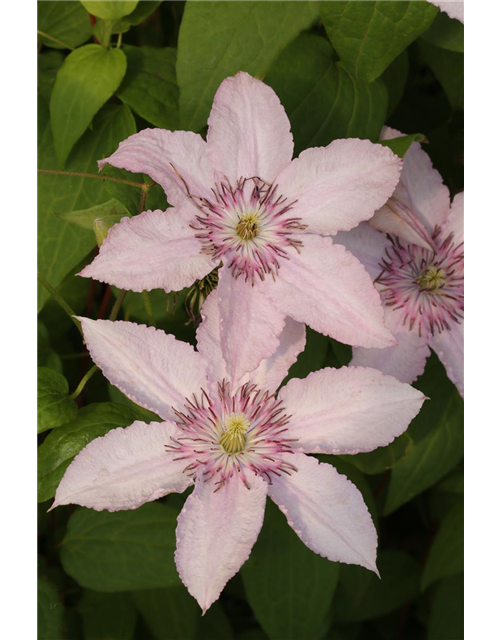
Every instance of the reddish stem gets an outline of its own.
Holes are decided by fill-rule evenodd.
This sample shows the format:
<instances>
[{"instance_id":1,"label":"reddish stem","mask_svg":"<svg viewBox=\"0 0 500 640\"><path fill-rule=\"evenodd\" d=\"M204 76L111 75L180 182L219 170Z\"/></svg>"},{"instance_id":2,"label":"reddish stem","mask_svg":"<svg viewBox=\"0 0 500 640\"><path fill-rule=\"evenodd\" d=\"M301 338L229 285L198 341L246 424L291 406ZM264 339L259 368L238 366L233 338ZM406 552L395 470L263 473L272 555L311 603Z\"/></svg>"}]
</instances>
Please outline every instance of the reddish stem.
<instances>
[{"instance_id":1,"label":"reddish stem","mask_svg":"<svg viewBox=\"0 0 500 640\"><path fill-rule=\"evenodd\" d=\"M111 298L112 292L111 287L108 285L105 291L102 302L101 303L98 314L98 319L102 319L103 318L105 314Z\"/></svg>"}]
</instances>

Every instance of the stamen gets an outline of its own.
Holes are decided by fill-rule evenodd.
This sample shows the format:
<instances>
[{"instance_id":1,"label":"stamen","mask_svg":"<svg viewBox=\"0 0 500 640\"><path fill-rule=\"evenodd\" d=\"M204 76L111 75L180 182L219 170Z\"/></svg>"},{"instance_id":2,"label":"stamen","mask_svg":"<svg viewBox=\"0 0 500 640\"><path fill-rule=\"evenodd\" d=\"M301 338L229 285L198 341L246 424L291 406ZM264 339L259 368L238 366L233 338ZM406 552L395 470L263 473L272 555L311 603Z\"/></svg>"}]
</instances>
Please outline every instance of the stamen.
<instances>
[{"instance_id":1,"label":"stamen","mask_svg":"<svg viewBox=\"0 0 500 640\"><path fill-rule=\"evenodd\" d=\"M444 270L434 266L430 266L422 271L416 280L421 291L425 291L434 292L443 286L445 282L446 274Z\"/></svg>"},{"instance_id":2,"label":"stamen","mask_svg":"<svg viewBox=\"0 0 500 640\"><path fill-rule=\"evenodd\" d=\"M218 395L212 397L202 388L200 395L186 399L183 412L173 408L177 421L177 425L183 435L171 439L171 443L165 445L166 453L174 455L176 460L186 460L185 472L191 476L195 476L199 468L205 481L214 480L215 490L219 490L234 477L249 487L246 473L260 476L270 483L271 474L289 473L296 469L282 458L282 454L292 454L295 440L287 437L289 416L285 415L282 400L277 400L266 391L262 392L254 384L246 383L233 394L227 381L223 380L218 387Z\"/></svg>"},{"instance_id":3,"label":"stamen","mask_svg":"<svg viewBox=\"0 0 500 640\"><path fill-rule=\"evenodd\" d=\"M226 453L233 454L240 453L244 448L247 441L246 432L250 426L250 422L244 413L238 413L236 414L231 414L225 418L224 424L225 422L226 431L223 432L219 441Z\"/></svg>"},{"instance_id":4,"label":"stamen","mask_svg":"<svg viewBox=\"0 0 500 640\"><path fill-rule=\"evenodd\" d=\"M436 227L432 236L434 247L432 251L417 245L402 242L398 239L391 239L393 244L386 252L380 263L382 271L375 281L385 305L395 313L401 327L410 331L414 330L421 336L448 331L454 323L460 323L463 317L464 282L463 269L464 256L463 243L456 245L451 233L442 241L440 228Z\"/></svg>"},{"instance_id":5,"label":"stamen","mask_svg":"<svg viewBox=\"0 0 500 640\"><path fill-rule=\"evenodd\" d=\"M258 228L258 216L254 213L248 213L241 217L236 227L236 233L243 241L252 240L257 236Z\"/></svg>"},{"instance_id":6,"label":"stamen","mask_svg":"<svg viewBox=\"0 0 500 640\"><path fill-rule=\"evenodd\" d=\"M235 279L243 275L245 281L253 285L256 278L263 280L269 275L274 279L278 276L280 259L289 259L288 251L292 248L299 252L303 242L294 234L307 228L299 217L286 217L297 201L289 202L286 197L278 193L278 185L270 184L255 176L248 178L240 178L233 186L226 178L211 189L212 197L200 197L193 194L177 169L173 167L183 184L187 194L200 213L196 218L196 223L191 225L202 245L202 253L208 254L216 261L222 259Z\"/></svg>"}]
</instances>

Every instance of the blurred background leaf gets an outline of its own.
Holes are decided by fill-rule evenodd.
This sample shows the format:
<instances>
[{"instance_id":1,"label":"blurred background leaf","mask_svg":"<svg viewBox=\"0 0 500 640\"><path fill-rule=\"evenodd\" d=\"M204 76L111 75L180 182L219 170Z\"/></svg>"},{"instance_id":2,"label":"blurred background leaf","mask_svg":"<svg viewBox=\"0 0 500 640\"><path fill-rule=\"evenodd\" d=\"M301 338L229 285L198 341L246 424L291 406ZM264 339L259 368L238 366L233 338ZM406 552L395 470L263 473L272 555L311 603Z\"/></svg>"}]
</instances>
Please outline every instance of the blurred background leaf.
<instances>
[{"instance_id":1,"label":"blurred background leaf","mask_svg":"<svg viewBox=\"0 0 500 640\"><path fill-rule=\"evenodd\" d=\"M242 70L262 79L272 63L283 49L299 32L308 28L317 17L318 2L239 2L235 1L215 2L187 2L180 30L177 63L177 75L180 91L181 127L197 131L206 124L215 92L223 78Z\"/></svg>"}]
</instances>

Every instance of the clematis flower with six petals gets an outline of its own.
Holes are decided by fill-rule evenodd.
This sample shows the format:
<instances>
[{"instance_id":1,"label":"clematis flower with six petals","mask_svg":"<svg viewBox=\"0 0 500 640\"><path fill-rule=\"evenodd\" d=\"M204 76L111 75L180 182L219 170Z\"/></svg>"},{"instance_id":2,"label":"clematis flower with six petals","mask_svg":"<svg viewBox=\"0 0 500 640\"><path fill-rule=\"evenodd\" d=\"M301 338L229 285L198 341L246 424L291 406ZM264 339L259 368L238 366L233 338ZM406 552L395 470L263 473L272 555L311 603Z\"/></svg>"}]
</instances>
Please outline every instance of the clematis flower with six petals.
<instances>
[{"instance_id":1,"label":"clematis flower with six petals","mask_svg":"<svg viewBox=\"0 0 500 640\"><path fill-rule=\"evenodd\" d=\"M406 154L401 180L393 195L368 223L362 223L355 230L338 234L334 240L345 246L360 259L372 276L384 302L386 323L397 339L397 345L386 349L354 348L351 364L374 367L403 381L410 383L423 373L430 348L437 354L446 369L448 376L463 397L464 391L464 193L457 194L450 206L450 194L440 175L433 167L430 159L418 143L413 143ZM389 139L403 134L387 127L383 132L383 138Z\"/></svg>"},{"instance_id":2,"label":"clematis flower with six petals","mask_svg":"<svg viewBox=\"0 0 500 640\"><path fill-rule=\"evenodd\" d=\"M224 80L216 93L208 124L207 140L192 132L146 129L126 139L112 155L99 163L147 174L163 187L173 208L166 211L146 211L132 218L125 218L111 229L97 256L80 274L136 292L160 287L168 292L182 290L219 268L217 294L220 301L222 350L226 358L245 348L254 368L276 350L286 317L290 317L340 341L357 346L384 348L395 342L385 325L379 296L361 263L343 247L334 245L329 236L351 229L372 216L388 199L398 182L403 162L387 148L359 139L334 140L328 147L307 149L292 161L293 139L285 111L273 89L243 72ZM237 377L242 371L237 354L231 359L234 369L229 373Z\"/></svg>"},{"instance_id":3,"label":"clematis flower with six petals","mask_svg":"<svg viewBox=\"0 0 500 640\"><path fill-rule=\"evenodd\" d=\"M154 328L123 321L81 319L85 340L92 358L109 380L136 403L157 413L164 422L147 424L135 421L130 427L115 429L89 443L70 464L57 490L53 507L72 503L99 510L133 509L172 492L180 492L195 485L178 518L175 560L181 580L205 612L249 556L263 523L266 495L276 503L303 542L314 551L332 561L357 564L376 572L377 532L358 488L331 466L305 454L355 454L386 445L405 430L422 405L424 396L412 387L370 368L323 369L303 379L294 379L275 392L305 344L305 326L288 317L276 352L253 370L234 379L229 373L235 365L224 357L220 342L220 306L215 292L210 293L203 308L204 320L197 330L198 350ZM245 358L244 368L252 369L251 358Z\"/></svg>"}]
</instances>

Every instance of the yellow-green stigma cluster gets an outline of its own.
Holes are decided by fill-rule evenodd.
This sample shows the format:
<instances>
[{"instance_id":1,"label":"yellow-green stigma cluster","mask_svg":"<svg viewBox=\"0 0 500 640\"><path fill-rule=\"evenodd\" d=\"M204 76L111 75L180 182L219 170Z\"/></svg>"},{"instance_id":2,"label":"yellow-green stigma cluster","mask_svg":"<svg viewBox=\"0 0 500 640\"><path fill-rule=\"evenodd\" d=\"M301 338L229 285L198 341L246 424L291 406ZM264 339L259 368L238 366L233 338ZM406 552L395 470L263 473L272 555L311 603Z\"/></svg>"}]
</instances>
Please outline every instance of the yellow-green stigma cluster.
<instances>
[{"instance_id":1,"label":"yellow-green stigma cluster","mask_svg":"<svg viewBox=\"0 0 500 640\"><path fill-rule=\"evenodd\" d=\"M433 292L442 287L445 281L446 272L442 269L434 266L430 266L423 271L422 272L417 279L417 283L421 291Z\"/></svg>"},{"instance_id":2,"label":"yellow-green stigma cluster","mask_svg":"<svg viewBox=\"0 0 500 640\"><path fill-rule=\"evenodd\" d=\"M256 237L258 230L258 223L259 219L257 214L251 212L243 215L240 219L236 227L236 233L238 237L245 241L252 240Z\"/></svg>"},{"instance_id":3,"label":"yellow-green stigma cluster","mask_svg":"<svg viewBox=\"0 0 500 640\"><path fill-rule=\"evenodd\" d=\"M234 413L227 415L224 421L225 430L222 434L219 441L225 452L229 454L237 454L243 451L247 442L246 432L250 426L250 422L244 413Z\"/></svg>"}]
</instances>

